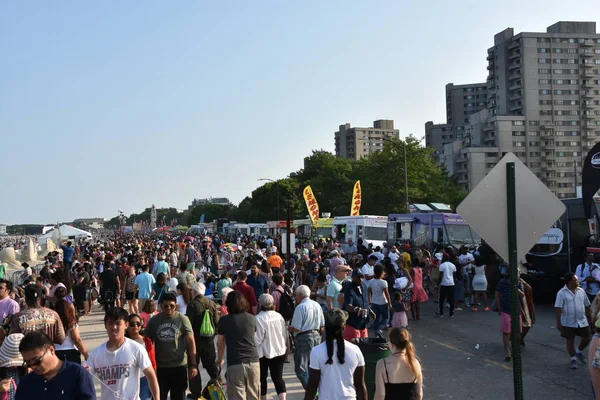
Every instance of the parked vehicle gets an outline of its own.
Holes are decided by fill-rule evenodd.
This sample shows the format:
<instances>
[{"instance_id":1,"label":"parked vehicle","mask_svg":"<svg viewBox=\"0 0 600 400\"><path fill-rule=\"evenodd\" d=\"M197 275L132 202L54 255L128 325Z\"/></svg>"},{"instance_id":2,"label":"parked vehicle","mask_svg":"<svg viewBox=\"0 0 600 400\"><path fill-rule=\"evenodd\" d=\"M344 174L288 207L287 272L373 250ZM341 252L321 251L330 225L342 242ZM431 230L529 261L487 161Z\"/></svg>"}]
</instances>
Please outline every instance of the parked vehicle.
<instances>
[{"instance_id":1,"label":"parked vehicle","mask_svg":"<svg viewBox=\"0 0 600 400\"><path fill-rule=\"evenodd\" d=\"M363 216L349 216L335 217L333 220L333 225L331 229L331 234L334 239L341 243L347 243L350 239L357 244L358 238L362 239L364 245L372 244L374 248L378 246L383 247L387 237L387 217L383 216L372 216L367 215Z\"/></svg>"},{"instance_id":2,"label":"parked vehicle","mask_svg":"<svg viewBox=\"0 0 600 400\"><path fill-rule=\"evenodd\" d=\"M464 245L470 248L475 248L481 244L481 237L457 214L433 212L429 213L391 214L388 217L387 228L387 240L389 244L399 243L400 244L409 244L414 247L418 247L425 246L429 248L433 248L438 244L444 245L444 247L451 246L457 249Z\"/></svg>"}]
</instances>

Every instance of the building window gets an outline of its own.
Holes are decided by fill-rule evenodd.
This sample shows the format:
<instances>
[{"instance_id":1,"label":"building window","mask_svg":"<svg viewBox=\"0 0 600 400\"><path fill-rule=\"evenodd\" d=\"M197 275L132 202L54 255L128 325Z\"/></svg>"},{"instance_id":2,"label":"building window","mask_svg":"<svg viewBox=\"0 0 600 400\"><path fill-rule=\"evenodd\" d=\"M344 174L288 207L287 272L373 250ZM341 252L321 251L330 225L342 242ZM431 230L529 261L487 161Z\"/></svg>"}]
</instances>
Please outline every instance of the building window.
<instances>
[{"instance_id":1,"label":"building window","mask_svg":"<svg viewBox=\"0 0 600 400\"><path fill-rule=\"evenodd\" d=\"M550 49L548 48L538 48L538 52L541 53L549 53Z\"/></svg>"},{"instance_id":2,"label":"building window","mask_svg":"<svg viewBox=\"0 0 600 400\"><path fill-rule=\"evenodd\" d=\"M542 95L549 95L550 93L550 91L545 89L541 90L539 90L539 94Z\"/></svg>"},{"instance_id":3,"label":"building window","mask_svg":"<svg viewBox=\"0 0 600 400\"><path fill-rule=\"evenodd\" d=\"M555 48L553 49L554 53L561 53L562 51L562 49L560 48Z\"/></svg>"},{"instance_id":4,"label":"building window","mask_svg":"<svg viewBox=\"0 0 600 400\"><path fill-rule=\"evenodd\" d=\"M574 48L568 48L566 52L569 54L577 54L578 52L578 50ZM568 39L571 40L575 40L573 39Z\"/></svg>"},{"instance_id":5,"label":"building window","mask_svg":"<svg viewBox=\"0 0 600 400\"><path fill-rule=\"evenodd\" d=\"M527 134L529 136L539 136L539 132L537 131L528 131Z\"/></svg>"},{"instance_id":6,"label":"building window","mask_svg":"<svg viewBox=\"0 0 600 400\"><path fill-rule=\"evenodd\" d=\"M513 146L516 147L524 147L525 143L526 142L513 142Z\"/></svg>"},{"instance_id":7,"label":"building window","mask_svg":"<svg viewBox=\"0 0 600 400\"><path fill-rule=\"evenodd\" d=\"M547 79L539 79L538 83L541 84L549 84L549 80ZM556 81L555 82L556 84Z\"/></svg>"},{"instance_id":8,"label":"building window","mask_svg":"<svg viewBox=\"0 0 600 400\"><path fill-rule=\"evenodd\" d=\"M539 58L538 61L539 64L548 64L550 63L550 59L546 58Z\"/></svg>"},{"instance_id":9,"label":"building window","mask_svg":"<svg viewBox=\"0 0 600 400\"><path fill-rule=\"evenodd\" d=\"M537 141L530 141L529 144L530 147L535 147L539 146L539 142Z\"/></svg>"},{"instance_id":10,"label":"building window","mask_svg":"<svg viewBox=\"0 0 600 400\"><path fill-rule=\"evenodd\" d=\"M525 132L517 132L513 131L512 134L512 136L525 136Z\"/></svg>"},{"instance_id":11,"label":"building window","mask_svg":"<svg viewBox=\"0 0 600 400\"><path fill-rule=\"evenodd\" d=\"M512 125L515 126L521 126L523 125L523 121L512 121Z\"/></svg>"},{"instance_id":12,"label":"building window","mask_svg":"<svg viewBox=\"0 0 600 400\"><path fill-rule=\"evenodd\" d=\"M554 84L564 84L564 81L561 79L556 79L558 80L554 80Z\"/></svg>"},{"instance_id":13,"label":"building window","mask_svg":"<svg viewBox=\"0 0 600 400\"><path fill-rule=\"evenodd\" d=\"M541 74L548 74L550 73L550 69L538 69L538 73Z\"/></svg>"},{"instance_id":14,"label":"building window","mask_svg":"<svg viewBox=\"0 0 600 400\"><path fill-rule=\"evenodd\" d=\"M554 94L558 95L562 95L563 94L563 90L554 90ZM542 94L541 92L540 94Z\"/></svg>"}]
</instances>

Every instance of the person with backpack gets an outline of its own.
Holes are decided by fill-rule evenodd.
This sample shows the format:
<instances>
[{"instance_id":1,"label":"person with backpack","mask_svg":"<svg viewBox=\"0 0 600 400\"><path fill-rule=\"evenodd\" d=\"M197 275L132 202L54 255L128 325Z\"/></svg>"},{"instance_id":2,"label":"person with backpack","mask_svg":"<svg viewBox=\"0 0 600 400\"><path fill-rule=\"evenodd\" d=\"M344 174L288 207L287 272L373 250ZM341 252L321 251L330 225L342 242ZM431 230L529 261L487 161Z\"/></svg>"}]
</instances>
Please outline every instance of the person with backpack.
<instances>
[{"instance_id":1,"label":"person with backpack","mask_svg":"<svg viewBox=\"0 0 600 400\"><path fill-rule=\"evenodd\" d=\"M274 275L273 278L272 296L274 300L275 310L281 314L285 321L289 321L292 319L295 307L293 293L290 287L283 283L283 279L282 275Z\"/></svg>"},{"instance_id":2,"label":"person with backpack","mask_svg":"<svg viewBox=\"0 0 600 400\"><path fill-rule=\"evenodd\" d=\"M218 325L219 317L219 308L216 303L204 296L205 290L204 284L197 282L192 287L192 300L187 306L186 315L190 321L194 335L196 347L196 363L202 362L202 365L206 370L212 380L217 379L220 374L216 362L216 351L214 342L215 332ZM194 379L190 380L189 384L192 398L200 398L202 391L202 381L199 373Z\"/></svg>"}]
</instances>

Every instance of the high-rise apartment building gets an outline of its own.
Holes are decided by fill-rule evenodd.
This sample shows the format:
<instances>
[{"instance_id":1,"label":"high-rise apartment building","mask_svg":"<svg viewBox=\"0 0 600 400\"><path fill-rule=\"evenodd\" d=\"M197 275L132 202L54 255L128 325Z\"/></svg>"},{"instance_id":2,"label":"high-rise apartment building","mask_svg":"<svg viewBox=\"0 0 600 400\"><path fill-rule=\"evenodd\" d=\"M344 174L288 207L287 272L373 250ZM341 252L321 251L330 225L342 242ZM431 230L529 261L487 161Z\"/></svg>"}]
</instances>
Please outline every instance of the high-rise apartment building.
<instances>
[{"instance_id":1,"label":"high-rise apartment building","mask_svg":"<svg viewBox=\"0 0 600 400\"><path fill-rule=\"evenodd\" d=\"M588 152L600 137L600 35L596 33L596 24L592 22L559 22L547 28L545 33L520 33L516 35L511 27L495 35L494 46L488 49L487 108L471 116L463 137L458 144L446 143L439 159L448 169L454 172L466 190L471 190L507 152L513 152L559 197L574 197L583 162Z\"/></svg>"},{"instance_id":2,"label":"high-rise apartment building","mask_svg":"<svg viewBox=\"0 0 600 400\"><path fill-rule=\"evenodd\" d=\"M357 160L374 152L381 150L388 139L399 137L399 130L394 128L394 120L378 120L373 122L373 127L361 128L363 127L351 127L349 123L340 126L339 131L335 132L335 156Z\"/></svg>"},{"instance_id":3,"label":"high-rise apartment building","mask_svg":"<svg viewBox=\"0 0 600 400\"><path fill-rule=\"evenodd\" d=\"M464 137L465 126L468 126L470 116L486 107L487 101L487 83L481 83L455 85L450 83L446 85L446 124L434 124L430 121L426 123L426 146L434 148L436 158L443 150L443 146L456 140Z\"/></svg>"}]
</instances>

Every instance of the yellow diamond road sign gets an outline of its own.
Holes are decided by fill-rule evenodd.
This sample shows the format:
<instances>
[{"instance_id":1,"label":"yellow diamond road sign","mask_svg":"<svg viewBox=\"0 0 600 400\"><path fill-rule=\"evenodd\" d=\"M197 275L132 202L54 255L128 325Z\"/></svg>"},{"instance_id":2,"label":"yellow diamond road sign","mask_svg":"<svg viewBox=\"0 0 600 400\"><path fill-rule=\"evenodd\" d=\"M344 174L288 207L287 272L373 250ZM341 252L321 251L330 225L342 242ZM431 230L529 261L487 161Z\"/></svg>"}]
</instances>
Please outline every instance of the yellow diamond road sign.
<instances>
[{"instance_id":1,"label":"yellow diamond road sign","mask_svg":"<svg viewBox=\"0 0 600 400\"><path fill-rule=\"evenodd\" d=\"M507 213L506 163L515 162L515 174L517 229L517 256L520 261L544 234L562 215L565 211L565 205L512 153L508 153L502 159L475 188L457 208L457 212L504 260L509 261Z\"/></svg>"}]
</instances>

